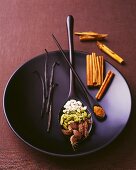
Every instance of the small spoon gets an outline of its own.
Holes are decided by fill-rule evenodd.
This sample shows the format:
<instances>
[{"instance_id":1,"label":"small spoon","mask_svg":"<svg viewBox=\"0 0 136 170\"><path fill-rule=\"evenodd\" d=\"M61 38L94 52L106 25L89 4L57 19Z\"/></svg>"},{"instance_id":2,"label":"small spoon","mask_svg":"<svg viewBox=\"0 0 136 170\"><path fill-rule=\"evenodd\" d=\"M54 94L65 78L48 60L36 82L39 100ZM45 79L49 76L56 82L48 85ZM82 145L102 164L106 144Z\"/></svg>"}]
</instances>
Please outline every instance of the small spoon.
<instances>
[{"instance_id":1,"label":"small spoon","mask_svg":"<svg viewBox=\"0 0 136 170\"><path fill-rule=\"evenodd\" d=\"M69 59L71 64L73 65L74 48L73 39L73 30L74 20L72 16L68 16L67 19L67 29L68 35L69 51ZM74 85L74 76L72 71L70 68L70 86L69 91L68 98L64 105L61 109L59 115L59 120L61 123L64 108L65 104L69 101L73 100L81 102L83 107L84 107L84 106L83 102L79 99L78 98L75 92ZM75 148L75 145L80 142L80 139L78 143L76 139L79 137L80 138L78 135L81 135L77 132L79 132L77 127L71 128L71 127L67 130L62 127L62 131L65 135L69 135L72 134L71 138L70 136L70 141L72 145L73 148ZM89 118L87 119L88 123L87 126L89 127L85 130L87 130L87 135L82 138L86 138L90 132L92 128L92 117L91 115L89 120ZM86 110L88 116L90 114L89 110ZM82 126L84 124L80 125ZM74 124L75 122L72 123ZM71 125L73 126L75 125ZM80 127L82 128L84 127L82 127Z\"/></svg>"}]
</instances>

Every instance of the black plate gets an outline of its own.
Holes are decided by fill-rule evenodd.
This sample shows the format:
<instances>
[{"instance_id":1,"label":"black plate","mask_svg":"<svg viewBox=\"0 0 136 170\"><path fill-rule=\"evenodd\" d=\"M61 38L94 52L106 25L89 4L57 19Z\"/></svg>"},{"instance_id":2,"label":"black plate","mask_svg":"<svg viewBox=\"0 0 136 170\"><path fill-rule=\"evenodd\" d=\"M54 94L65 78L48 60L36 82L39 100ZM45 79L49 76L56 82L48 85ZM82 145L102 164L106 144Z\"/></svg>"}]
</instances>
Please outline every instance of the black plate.
<instances>
[{"instance_id":1,"label":"black plate","mask_svg":"<svg viewBox=\"0 0 136 170\"><path fill-rule=\"evenodd\" d=\"M38 150L51 155L68 157L69 156L78 156L83 155L94 152L104 147L113 141L121 132L124 128L127 122L130 115L131 109L131 96L129 88L124 78L118 70L106 61L105 67L105 71L111 70L116 74L107 92L104 97L100 102L105 110L108 118L104 121L100 121L93 117L94 122L94 126L92 131L90 135L87 140L80 144L80 145L76 151L73 150L70 144L66 139L62 133L58 121L58 114L61 107L63 105L67 98L69 87L69 68L67 64L64 59L58 51L54 52L49 52L50 57L48 59L48 76L50 73L50 68L52 63L56 60L60 62L60 65L56 67L55 74L55 81L58 85L55 90L53 102L53 112L51 128L50 133L46 133L47 121L46 115L42 120L40 116L40 112L42 101L42 90L41 83L38 78L33 72L37 69L42 75L44 71L44 54L38 56L27 62L18 69L11 77L6 87L4 95L4 107L5 115L9 124L11 128L19 138L29 145ZM85 58L86 54L82 52L75 52L75 68L85 85L86 83L86 79ZM77 82L76 84L79 96L85 101ZM98 89L90 89L89 91L94 97ZM66 52L67 56L68 54L67 50Z\"/></svg>"}]
</instances>

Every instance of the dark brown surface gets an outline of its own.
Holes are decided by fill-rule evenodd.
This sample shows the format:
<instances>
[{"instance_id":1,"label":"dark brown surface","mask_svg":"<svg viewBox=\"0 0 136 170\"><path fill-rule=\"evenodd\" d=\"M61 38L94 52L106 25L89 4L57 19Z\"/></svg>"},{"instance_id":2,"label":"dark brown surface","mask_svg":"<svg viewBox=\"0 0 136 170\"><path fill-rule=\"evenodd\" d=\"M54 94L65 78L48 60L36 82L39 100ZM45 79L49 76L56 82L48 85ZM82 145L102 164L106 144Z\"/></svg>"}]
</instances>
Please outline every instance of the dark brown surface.
<instances>
[{"instance_id":1,"label":"dark brown surface","mask_svg":"<svg viewBox=\"0 0 136 170\"><path fill-rule=\"evenodd\" d=\"M118 170L123 169L136 169L136 118L135 114L136 110L135 106L136 98L136 89L135 91L136 83L135 71L136 63L136 49L135 45L136 39L135 32L136 34L136 1L132 0L114 0L105 1L103 0L68 0L57 0L59 1L51 0L0 0L0 98L1 96L0 110L0 169L49 169L53 170L70 169L112 169ZM51 33L54 33L65 50L67 47L66 18L71 13L75 19L75 31L88 31L90 30L102 33L108 33L109 35L108 39L105 43L124 58L125 62L125 65L121 65L104 55L105 58L120 70L127 80L131 90L133 103L131 116L127 126L123 132L112 144L98 152L95 153L88 156L74 159L63 159L49 156L34 150L29 147L16 137L9 127L4 116L2 102L3 92L8 79L15 70L26 61L43 52L46 47L50 52L57 49L51 37ZM75 48L77 50L90 52L94 51L99 54L103 54L96 46L96 42L91 42L83 43L79 42L78 38L74 36Z\"/></svg>"}]
</instances>

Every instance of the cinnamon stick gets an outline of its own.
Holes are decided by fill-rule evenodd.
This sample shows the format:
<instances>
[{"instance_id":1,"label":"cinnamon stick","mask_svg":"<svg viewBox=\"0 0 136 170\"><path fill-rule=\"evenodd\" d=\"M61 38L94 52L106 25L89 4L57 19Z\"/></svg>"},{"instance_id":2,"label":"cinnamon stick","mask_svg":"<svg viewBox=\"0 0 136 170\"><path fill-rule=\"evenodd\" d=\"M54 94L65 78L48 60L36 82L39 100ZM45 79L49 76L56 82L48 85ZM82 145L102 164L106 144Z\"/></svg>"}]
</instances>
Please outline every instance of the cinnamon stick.
<instances>
[{"instance_id":1,"label":"cinnamon stick","mask_svg":"<svg viewBox=\"0 0 136 170\"><path fill-rule=\"evenodd\" d=\"M96 63L96 54L94 53L92 53L92 57L93 67L93 82L94 86L97 85L97 71L96 66L97 68Z\"/></svg>"},{"instance_id":2,"label":"cinnamon stick","mask_svg":"<svg viewBox=\"0 0 136 170\"><path fill-rule=\"evenodd\" d=\"M80 36L85 35L96 36L100 33L90 31L88 32L76 32L73 34Z\"/></svg>"},{"instance_id":3,"label":"cinnamon stick","mask_svg":"<svg viewBox=\"0 0 136 170\"><path fill-rule=\"evenodd\" d=\"M89 69L90 73L90 86L93 86L93 65L92 56L90 54L90 61L89 66L90 64L90 71Z\"/></svg>"},{"instance_id":4,"label":"cinnamon stick","mask_svg":"<svg viewBox=\"0 0 136 170\"><path fill-rule=\"evenodd\" d=\"M86 76L87 86L91 85L90 84L90 77L91 79L90 74L90 65L91 67L90 62L90 55L87 55L86 58Z\"/></svg>"},{"instance_id":5,"label":"cinnamon stick","mask_svg":"<svg viewBox=\"0 0 136 170\"><path fill-rule=\"evenodd\" d=\"M103 35L92 36L90 35L82 35L80 36L79 37L80 42L81 41L85 41L96 40L102 40L106 37Z\"/></svg>"},{"instance_id":6,"label":"cinnamon stick","mask_svg":"<svg viewBox=\"0 0 136 170\"><path fill-rule=\"evenodd\" d=\"M124 62L123 58L122 58L117 54L110 49L105 45L99 42L97 42L97 44L98 48L99 48L104 52L114 59L115 60L120 63L123 63Z\"/></svg>"},{"instance_id":7,"label":"cinnamon stick","mask_svg":"<svg viewBox=\"0 0 136 170\"><path fill-rule=\"evenodd\" d=\"M78 35L80 40L80 41L84 41L95 40L101 40L105 39L108 35L109 34L102 34L95 32L93 32L89 31L91 32L75 32L75 35Z\"/></svg>"},{"instance_id":8,"label":"cinnamon stick","mask_svg":"<svg viewBox=\"0 0 136 170\"><path fill-rule=\"evenodd\" d=\"M104 69L104 58L105 57L101 56L101 84L103 81Z\"/></svg>"},{"instance_id":9,"label":"cinnamon stick","mask_svg":"<svg viewBox=\"0 0 136 170\"><path fill-rule=\"evenodd\" d=\"M115 74L111 71L107 71L109 72L107 73L105 78L100 88L95 97L96 97L96 99L100 100L107 89L109 85L109 84L111 81L114 75Z\"/></svg>"},{"instance_id":10,"label":"cinnamon stick","mask_svg":"<svg viewBox=\"0 0 136 170\"><path fill-rule=\"evenodd\" d=\"M83 36L79 36L79 40L81 41L85 41L96 40L102 40L106 37L100 36L96 36L98 37L87 35L81 35Z\"/></svg>"},{"instance_id":11,"label":"cinnamon stick","mask_svg":"<svg viewBox=\"0 0 136 170\"><path fill-rule=\"evenodd\" d=\"M96 59L97 63L97 74L98 72L97 77L97 84L100 85L101 85L101 69L100 64L99 55Z\"/></svg>"}]
</instances>

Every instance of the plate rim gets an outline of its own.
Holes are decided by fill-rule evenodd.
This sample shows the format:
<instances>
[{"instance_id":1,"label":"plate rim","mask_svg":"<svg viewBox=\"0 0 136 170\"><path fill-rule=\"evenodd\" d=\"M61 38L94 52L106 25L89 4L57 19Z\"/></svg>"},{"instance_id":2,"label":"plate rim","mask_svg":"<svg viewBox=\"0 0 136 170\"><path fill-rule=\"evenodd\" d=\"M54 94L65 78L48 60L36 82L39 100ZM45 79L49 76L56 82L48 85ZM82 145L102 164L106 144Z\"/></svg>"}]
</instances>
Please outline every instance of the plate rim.
<instances>
[{"instance_id":1,"label":"plate rim","mask_svg":"<svg viewBox=\"0 0 136 170\"><path fill-rule=\"evenodd\" d=\"M61 157L78 157L83 156L94 153L102 149L103 149L114 141L122 132L126 127L130 118L130 117L132 110L132 94L130 86L126 78L125 77L118 68L117 68L111 63L105 59L105 61L109 64L115 69L118 71L125 81L129 91L130 97L130 112L128 116L128 118L124 126L120 131L120 132L111 138L108 142L101 146L95 149L85 152L81 153L69 154L67 155L63 154L59 154L51 152L46 151L38 148L39 147L34 146L21 137L15 130L12 126L8 118L5 107L5 99L6 91L10 82L14 76L18 71L19 70L26 64L39 57L44 55L46 53L42 53L38 55L37 55L32 58L29 59L19 66L13 72L10 76L4 88L3 95L3 99L2 99L4 115L8 124L10 128L18 138L22 141L28 146L42 153L47 154L52 156ZM88 53L88 52L76 50L74 50L75 53L87 55ZM49 54L61 52L59 50L55 50L53 51L49 51ZM64 50L64 52L69 52L69 50Z\"/></svg>"}]
</instances>

